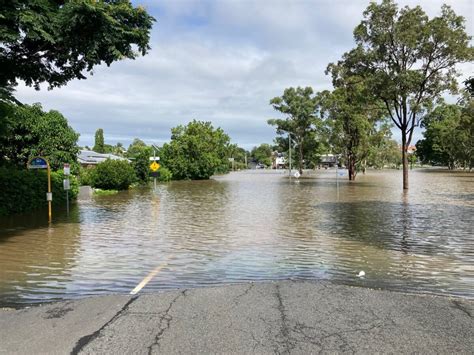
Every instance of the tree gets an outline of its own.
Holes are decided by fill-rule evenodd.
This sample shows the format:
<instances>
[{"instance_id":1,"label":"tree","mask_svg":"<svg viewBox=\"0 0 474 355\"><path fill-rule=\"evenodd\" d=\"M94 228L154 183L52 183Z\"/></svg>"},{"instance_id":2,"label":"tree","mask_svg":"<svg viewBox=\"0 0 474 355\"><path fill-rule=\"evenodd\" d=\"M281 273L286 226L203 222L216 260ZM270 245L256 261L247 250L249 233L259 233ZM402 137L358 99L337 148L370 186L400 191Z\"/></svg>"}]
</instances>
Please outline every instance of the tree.
<instances>
[{"instance_id":1,"label":"tree","mask_svg":"<svg viewBox=\"0 0 474 355\"><path fill-rule=\"evenodd\" d=\"M5 164L16 165L26 167L28 159L38 155L47 157L53 170L57 170L62 168L63 163L76 163L78 150L77 143L79 136L68 124L67 120L62 114L57 111L44 112L40 104L18 106L10 103L10 110L7 116L4 116L5 123L4 134L0 135L0 162Z\"/></svg>"},{"instance_id":2,"label":"tree","mask_svg":"<svg viewBox=\"0 0 474 355\"><path fill-rule=\"evenodd\" d=\"M84 71L91 73L95 66L104 63L109 66L112 62L126 58L134 59L140 54L145 55L149 49L150 32L154 19L141 7L134 8L129 0L104 0L100 1L8 0L0 3L1 22L0 40L0 99L13 100L12 92L18 80L22 80L28 85L39 89L41 83L46 82L50 88L62 86L73 79L85 79Z\"/></svg>"},{"instance_id":3,"label":"tree","mask_svg":"<svg viewBox=\"0 0 474 355\"><path fill-rule=\"evenodd\" d=\"M373 167L377 169L381 169L387 166L392 167L399 168L402 161L401 157L402 157L401 149L399 145L395 140L391 139L391 135L390 132L386 132L387 134L383 137L378 145L373 147L370 151L367 160L367 165Z\"/></svg>"},{"instance_id":4,"label":"tree","mask_svg":"<svg viewBox=\"0 0 474 355\"><path fill-rule=\"evenodd\" d=\"M172 134L170 143L165 143L162 148L161 153L163 166L170 170L174 179L209 179L209 177L218 172L224 172L228 170L228 146L230 142L229 136L220 128L215 129L210 122L205 122L193 120L186 126L179 125L171 130Z\"/></svg>"},{"instance_id":5,"label":"tree","mask_svg":"<svg viewBox=\"0 0 474 355\"><path fill-rule=\"evenodd\" d=\"M247 160L247 156L251 155L245 149L240 147L236 144L229 144L228 149L228 155L229 157L234 159L231 165L235 169L246 169L248 168L246 164Z\"/></svg>"},{"instance_id":6,"label":"tree","mask_svg":"<svg viewBox=\"0 0 474 355\"><path fill-rule=\"evenodd\" d=\"M135 171L136 176L140 181L144 182L148 181L150 168L149 167L150 162L149 159L153 154L153 150L151 146L147 146L144 142L137 138L135 138L128 148L126 156L132 160L132 165Z\"/></svg>"},{"instance_id":7,"label":"tree","mask_svg":"<svg viewBox=\"0 0 474 355\"><path fill-rule=\"evenodd\" d=\"M405 7L400 10L393 0L383 0L381 4L372 2L364 13L364 20L353 30L357 47L344 55L338 65L348 71L364 78L372 94L384 103L387 113L401 132L402 140L403 180L403 188L408 190L408 164L407 149L411 142L413 132L423 119L424 113L445 90L455 91L457 87L455 64L473 59L473 47L469 45L470 37L466 34L464 18L456 15L449 6L443 5L440 16L429 19L421 7Z\"/></svg>"},{"instance_id":8,"label":"tree","mask_svg":"<svg viewBox=\"0 0 474 355\"><path fill-rule=\"evenodd\" d=\"M474 97L474 77L471 77L464 82L465 84L466 91L470 94L471 97Z\"/></svg>"},{"instance_id":9,"label":"tree","mask_svg":"<svg viewBox=\"0 0 474 355\"><path fill-rule=\"evenodd\" d=\"M417 142L417 154L423 162L441 165L447 165L449 169L453 169L459 166L472 169L472 156L474 152L474 100L469 98L464 101L460 101L460 104L447 104L443 102L424 118L424 125L426 129L424 133L424 139Z\"/></svg>"},{"instance_id":10,"label":"tree","mask_svg":"<svg viewBox=\"0 0 474 355\"><path fill-rule=\"evenodd\" d=\"M253 160L258 163L264 164L266 166L271 166L272 162L272 156L273 150L271 146L268 144L264 143L259 146L255 147L251 150L250 155Z\"/></svg>"},{"instance_id":11,"label":"tree","mask_svg":"<svg viewBox=\"0 0 474 355\"><path fill-rule=\"evenodd\" d=\"M379 101L372 98L367 92L367 88L363 81L358 77L343 77L341 68L331 66L327 69L333 72L335 89L331 92L325 91L320 94L321 105L327 113L328 123L331 129L330 140L333 146L333 153L341 154L345 159L347 163L349 180L355 180L358 171L365 169L364 163L368 157L372 148L378 146L381 142L391 127L387 124L383 124L378 127L377 123L382 120L384 113Z\"/></svg>"},{"instance_id":12,"label":"tree","mask_svg":"<svg viewBox=\"0 0 474 355\"><path fill-rule=\"evenodd\" d=\"M95 134L95 138L93 150L94 151L98 153L103 153L107 152L105 150L104 133L102 128L100 128L96 130Z\"/></svg>"},{"instance_id":13,"label":"tree","mask_svg":"<svg viewBox=\"0 0 474 355\"><path fill-rule=\"evenodd\" d=\"M305 154L305 147L310 141L315 139L314 133L321 124L321 120L316 116L317 98L313 95L313 91L311 87L302 88L298 87L285 89L282 96L273 98L270 102L274 109L287 116L285 119L271 119L267 121L271 125L276 126L276 130L278 135L290 134L293 141L296 143L298 151L298 159L297 161L300 174L302 174Z\"/></svg>"}]
</instances>

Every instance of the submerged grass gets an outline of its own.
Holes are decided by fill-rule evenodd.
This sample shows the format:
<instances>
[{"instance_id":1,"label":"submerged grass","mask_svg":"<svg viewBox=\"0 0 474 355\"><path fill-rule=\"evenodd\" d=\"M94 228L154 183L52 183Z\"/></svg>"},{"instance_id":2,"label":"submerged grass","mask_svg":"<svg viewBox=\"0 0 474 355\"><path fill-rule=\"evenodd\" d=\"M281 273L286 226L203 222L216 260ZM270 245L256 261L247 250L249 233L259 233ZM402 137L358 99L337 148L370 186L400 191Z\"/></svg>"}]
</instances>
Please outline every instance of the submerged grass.
<instances>
[{"instance_id":1,"label":"submerged grass","mask_svg":"<svg viewBox=\"0 0 474 355\"><path fill-rule=\"evenodd\" d=\"M118 190L110 190L94 189L94 195L97 196L104 196L113 195L118 193Z\"/></svg>"}]
</instances>

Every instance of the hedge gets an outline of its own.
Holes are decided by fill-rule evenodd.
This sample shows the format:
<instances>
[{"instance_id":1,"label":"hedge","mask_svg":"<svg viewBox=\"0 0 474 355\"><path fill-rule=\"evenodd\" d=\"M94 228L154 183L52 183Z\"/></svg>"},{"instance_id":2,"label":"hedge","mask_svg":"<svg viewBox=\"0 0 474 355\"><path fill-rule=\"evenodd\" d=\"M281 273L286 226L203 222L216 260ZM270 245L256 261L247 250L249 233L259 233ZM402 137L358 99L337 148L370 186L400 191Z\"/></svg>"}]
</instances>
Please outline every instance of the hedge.
<instances>
[{"instance_id":1,"label":"hedge","mask_svg":"<svg viewBox=\"0 0 474 355\"><path fill-rule=\"evenodd\" d=\"M47 174L46 170L21 170L9 167L0 167L0 215L7 215L35 210L47 206L46 196L47 188ZM53 205L65 204L66 194L63 188L63 182L64 176L62 171L51 172L51 178L53 197ZM69 195L71 200L76 199L78 192L78 184L77 180L74 176L70 176L70 182L71 188Z\"/></svg>"}]
</instances>

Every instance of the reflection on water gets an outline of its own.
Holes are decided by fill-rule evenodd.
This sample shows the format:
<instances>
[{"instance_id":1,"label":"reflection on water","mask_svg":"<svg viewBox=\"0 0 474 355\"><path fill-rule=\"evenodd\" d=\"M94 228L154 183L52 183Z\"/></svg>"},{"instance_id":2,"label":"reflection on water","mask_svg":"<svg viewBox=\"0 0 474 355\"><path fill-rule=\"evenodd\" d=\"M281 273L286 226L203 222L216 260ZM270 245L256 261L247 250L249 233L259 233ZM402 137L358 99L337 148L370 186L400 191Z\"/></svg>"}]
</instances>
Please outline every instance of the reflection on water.
<instances>
[{"instance_id":1,"label":"reflection on water","mask_svg":"<svg viewBox=\"0 0 474 355\"><path fill-rule=\"evenodd\" d=\"M472 218L474 210L474 175L467 173L450 173L446 171L411 171L411 191L403 193L401 187L401 171L370 172L353 183L341 179L337 190L335 170L313 172L303 179L290 181L281 171L266 172L254 171L234 173L207 181L181 182L159 185L157 191L142 189L81 201L74 206L68 218L63 211L57 211L53 225L48 226L44 210L32 215L0 219L0 301L4 304L26 303L115 292L128 293L152 270L166 262L166 266L154 278L143 291L273 279L328 279L348 284L408 291L455 295L474 298L474 247ZM357 275L363 269L367 276L360 280Z\"/></svg>"}]
</instances>

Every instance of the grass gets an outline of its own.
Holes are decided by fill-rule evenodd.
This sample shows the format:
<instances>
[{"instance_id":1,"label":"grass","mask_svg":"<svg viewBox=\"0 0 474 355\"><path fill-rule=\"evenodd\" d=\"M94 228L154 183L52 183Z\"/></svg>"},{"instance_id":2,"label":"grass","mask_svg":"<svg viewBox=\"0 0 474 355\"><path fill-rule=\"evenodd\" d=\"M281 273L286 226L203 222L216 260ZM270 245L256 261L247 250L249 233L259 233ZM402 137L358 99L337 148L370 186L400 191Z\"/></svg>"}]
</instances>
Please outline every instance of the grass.
<instances>
[{"instance_id":1,"label":"grass","mask_svg":"<svg viewBox=\"0 0 474 355\"><path fill-rule=\"evenodd\" d=\"M99 196L106 196L113 195L118 193L118 190L110 190L94 189L94 195Z\"/></svg>"}]
</instances>

